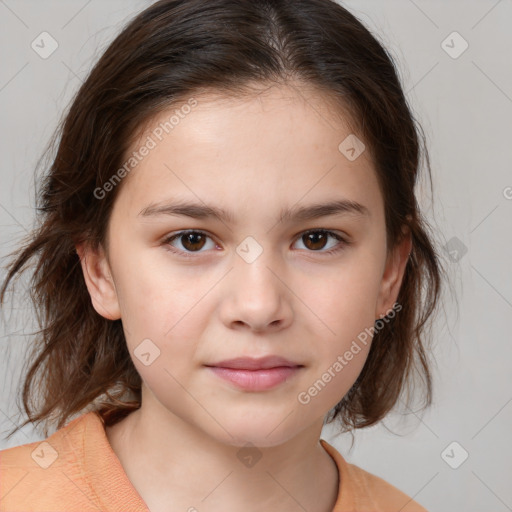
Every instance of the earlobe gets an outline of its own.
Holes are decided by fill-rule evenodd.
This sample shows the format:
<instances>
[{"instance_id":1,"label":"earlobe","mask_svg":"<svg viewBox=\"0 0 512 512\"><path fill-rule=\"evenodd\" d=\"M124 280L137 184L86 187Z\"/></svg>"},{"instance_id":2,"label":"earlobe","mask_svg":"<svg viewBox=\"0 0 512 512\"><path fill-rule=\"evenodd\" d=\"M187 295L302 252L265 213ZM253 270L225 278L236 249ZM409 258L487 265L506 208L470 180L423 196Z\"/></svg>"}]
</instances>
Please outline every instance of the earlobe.
<instances>
[{"instance_id":1,"label":"earlobe","mask_svg":"<svg viewBox=\"0 0 512 512\"><path fill-rule=\"evenodd\" d=\"M80 260L85 282L94 308L98 314L110 320L116 320L121 318L119 303L116 289L109 263L104 250L101 246L95 249L85 244L76 244L76 250Z\"/></svg>"},{"instance_id":2,"label":"earlobe","mask_svg":"<svg viewBox=\"0 0 512 512\"><path fill-rule=\"evenodd\" d=\"M375 317L377 319L387 314L397 300L408 260L412 249L412 236L408 229L402 240L388 255L384 272L381 283L380 291L376 306Z\"/></svg>"}]
</instances>

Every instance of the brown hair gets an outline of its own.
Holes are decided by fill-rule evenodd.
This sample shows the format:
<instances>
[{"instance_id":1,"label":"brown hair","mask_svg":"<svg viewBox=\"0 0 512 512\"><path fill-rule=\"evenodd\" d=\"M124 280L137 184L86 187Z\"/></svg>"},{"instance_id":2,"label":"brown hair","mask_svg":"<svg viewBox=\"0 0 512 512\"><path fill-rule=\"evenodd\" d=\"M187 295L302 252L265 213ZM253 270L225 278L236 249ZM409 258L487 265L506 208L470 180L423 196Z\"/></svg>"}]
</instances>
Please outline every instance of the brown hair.
<instances>
[{"instance_id":1,"label":"brown hair","mask_svg":"<svg viewBox=\"0 0 512 512\"><path fill-rule=\"evenodd\" d=\"M384 417L394 406L416 371L422 378L426 406L432 401L432 381L429 369L426 328L439 300L442 270L426 220L422 217L414 194L423 153L430 178L430 165L423 131L411 113L401 87L392 57L355 16L331 0L160 0L135 17L108 47L76 94L46 153L57 147L38 197L39 225L13 256L0 292L2 305L10 280L24 272L31 258L37 260L31 279L30 296L37 313L39 331L35 333L31 364L23 385L23 406L30 422L43 422L46 426L52 418L60 429L69 417L90 408L99 411L107 426L115 423L141 405L141 380L127 349L121 321L104 319L93 308L75 247L84 240L93 246L103 245L112 207L120 187L115 187L100 201L93 192L104 185L123 164L134 135L156 114L206 89L234 94L248 92L250 84L289 83L292 79L316 87L350 114L350 120L371 153L384 200L388 248L399 242L404 224L410 228L413 246L398 298L402 311L375 334L366 364L350 391L330 412L328 422L338 418L342 428L350 429L372 425Z\"/></svg>"}]
</instances>

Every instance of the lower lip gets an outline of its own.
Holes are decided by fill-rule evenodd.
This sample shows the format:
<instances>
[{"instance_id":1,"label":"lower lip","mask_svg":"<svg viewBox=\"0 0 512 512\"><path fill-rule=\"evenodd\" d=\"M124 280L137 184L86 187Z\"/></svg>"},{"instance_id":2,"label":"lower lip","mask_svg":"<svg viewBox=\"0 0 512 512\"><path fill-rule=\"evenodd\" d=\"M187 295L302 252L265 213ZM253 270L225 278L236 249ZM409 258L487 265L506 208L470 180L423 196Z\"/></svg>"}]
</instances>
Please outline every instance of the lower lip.
<instances>
[{"instance_id":1,"label":"lower lip","mask_svg":"<svg viewBox=\"0 0 512 512\"><path fill-rule=\"evenodd\" d=\"M240 388L249 391L262 391L270 389L280 384L295 375L301 367L297 366L295 367L279 367L257 370L250 370L236 369L217 367L208 367L216 374L223 379L228 381Z\"/></svg>"}]
</instances>

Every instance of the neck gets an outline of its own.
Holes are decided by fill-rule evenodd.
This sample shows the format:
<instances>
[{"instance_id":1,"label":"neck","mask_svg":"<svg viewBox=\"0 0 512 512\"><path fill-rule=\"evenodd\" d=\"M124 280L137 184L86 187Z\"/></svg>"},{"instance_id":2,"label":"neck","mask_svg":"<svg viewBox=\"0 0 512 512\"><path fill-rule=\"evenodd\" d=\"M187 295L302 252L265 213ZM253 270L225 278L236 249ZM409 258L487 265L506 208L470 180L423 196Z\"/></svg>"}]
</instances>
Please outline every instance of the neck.
<instances>
[{"instance_id":1,"label":"neck","mask_svg":"<svg viewBox=\"0 0 512 512\"><path fill-rule=\"evenodd\" d=\"M175 510L206 510L210 512L240 509L251 511L277 509L283 512L296 511L301 507L310 512L331 512L337 497L339 477L335 462L320 444L319 440L323 423L323 418L285 442L272 447L235 446L221 442L163 408L150 409L142 407L114 426L106 428L107 436L112 447L131 482L152 512L167 510L170 502Z\"/></svg>"}]
</instances>

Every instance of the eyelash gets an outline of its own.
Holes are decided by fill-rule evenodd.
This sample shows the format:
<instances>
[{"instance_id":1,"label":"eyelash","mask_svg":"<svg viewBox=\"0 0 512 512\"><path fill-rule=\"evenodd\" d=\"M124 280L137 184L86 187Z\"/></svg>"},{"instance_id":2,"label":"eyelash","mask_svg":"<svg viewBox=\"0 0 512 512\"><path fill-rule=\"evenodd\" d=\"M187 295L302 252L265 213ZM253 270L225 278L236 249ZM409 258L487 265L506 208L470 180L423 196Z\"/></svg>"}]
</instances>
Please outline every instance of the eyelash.
<instances>
[{"instance_id":1,"label":"eyelash","mask_svg":"<svg viewBox=\"0 0 512 512\"><path fill-rule=\"evenodd\" d=\"M200 234L212 239L212 237L203 231L195 230L185 230L176 233L166 238L163 243L167 245L167 250L184 258L192 259L197 257L204 251L192 252L188 252L176 249L169 244L177 238L189 234ZM307 234L316 233L322 233L331 236L340 242L341 242L334 247L326 251L315 251L311 250L306 252L315 253L319 253L325 255L331 255L339 252L352 243L336 233L325 229L313 229L300 233L299 237L296 238L295 242Z\"/></svg>"}]
</instances>

